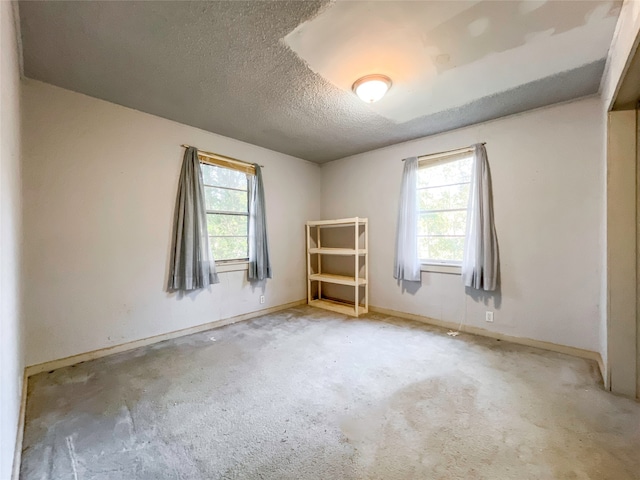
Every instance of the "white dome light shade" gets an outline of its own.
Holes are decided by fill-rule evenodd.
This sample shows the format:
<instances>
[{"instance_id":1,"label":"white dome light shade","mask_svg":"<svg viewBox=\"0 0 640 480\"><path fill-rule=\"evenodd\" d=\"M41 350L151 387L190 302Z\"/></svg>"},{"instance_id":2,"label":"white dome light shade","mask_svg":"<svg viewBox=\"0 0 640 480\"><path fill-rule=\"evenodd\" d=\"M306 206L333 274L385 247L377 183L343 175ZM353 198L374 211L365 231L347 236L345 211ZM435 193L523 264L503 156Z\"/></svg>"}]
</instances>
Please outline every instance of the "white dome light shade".
<instances>
[{"instance_id":1,"label":"white dome light shade","mask_svg":"<svg viewBox=\"0 0 640 480\"><path fill-rule=\"evenodd\" d=\"M361 100L368 103L372 103L381 99L386 93L391 86L391 79L384 75L375 74L377 75L368 75L357 80L353 85L352 89Z\"/></svg>"}]
</instances>

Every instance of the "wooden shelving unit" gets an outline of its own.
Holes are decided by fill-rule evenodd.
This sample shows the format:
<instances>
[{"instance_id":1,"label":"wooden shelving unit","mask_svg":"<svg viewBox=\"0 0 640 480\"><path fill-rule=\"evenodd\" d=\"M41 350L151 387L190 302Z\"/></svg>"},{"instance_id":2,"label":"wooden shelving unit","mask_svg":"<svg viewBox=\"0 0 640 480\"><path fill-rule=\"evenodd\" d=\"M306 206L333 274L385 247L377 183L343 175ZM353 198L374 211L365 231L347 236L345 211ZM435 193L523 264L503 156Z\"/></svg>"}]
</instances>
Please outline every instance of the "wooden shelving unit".
<instances>
[{"instance_id":1,"label":"wooden shelving unit","mask_svg":"<svg viewBox=\"0 0 640 480\"><path fill-rule=\"evenodd\" d=\"M368 312L369 295L368 282L368 219L355 217L333 220L309 221L306 224L307 254L307 277L308 305L348 315L357 317ZM336 248L324 246L322 242L322 231L326 228L354 228L353 248ZM321 258L326 255L343 256L354 256L353 276L335 274L323 271ZM333 299L323 298L322 285L324 283L354 287L354 304ZM312 255L317 255L317 272L312 271ZM312 282L318 282L317 299L312 294ZM360 260L364 256L364 276L359 276L360 268ZM316 245L312 246L312 229L315 229ZM363 238L364 249L361 243L361 226ZM360 288L364 288L364 295L360 296Z\"/></svg>"}]
</instances>

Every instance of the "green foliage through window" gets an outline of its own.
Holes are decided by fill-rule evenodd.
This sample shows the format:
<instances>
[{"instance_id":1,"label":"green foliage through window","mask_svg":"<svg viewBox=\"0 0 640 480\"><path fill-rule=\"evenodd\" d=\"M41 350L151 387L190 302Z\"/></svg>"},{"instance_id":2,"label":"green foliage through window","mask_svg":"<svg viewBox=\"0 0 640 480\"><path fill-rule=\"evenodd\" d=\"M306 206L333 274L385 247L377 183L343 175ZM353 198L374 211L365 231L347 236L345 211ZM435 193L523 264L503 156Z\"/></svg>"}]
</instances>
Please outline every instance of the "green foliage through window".
<instances>
[{"instance_id":1,"label":"green foliage through window","mask_svg":"<svg viewBox=\"0 0 640 480\"><path fill-rule=\"evenodd\" d=\"M205 197L207 212L207 223L210 246L215 261L243 259L248 258L248 175L235 170L201 163L205 188Z\"/></svg>"},{"instance_id":2,"label":"green foliage through window","mask_svg":"<svg viewBox=\"0 0 640 480\"><path fill-rule=\"evenodd\" d=\"M472 163L472 157L468 156L448 162L420 168L418 172L418 198L420 214L418 224L418 249L420 260L425 261L452 263L461 263L463 256L468 202Z\"/></svg>"}]
</instances>

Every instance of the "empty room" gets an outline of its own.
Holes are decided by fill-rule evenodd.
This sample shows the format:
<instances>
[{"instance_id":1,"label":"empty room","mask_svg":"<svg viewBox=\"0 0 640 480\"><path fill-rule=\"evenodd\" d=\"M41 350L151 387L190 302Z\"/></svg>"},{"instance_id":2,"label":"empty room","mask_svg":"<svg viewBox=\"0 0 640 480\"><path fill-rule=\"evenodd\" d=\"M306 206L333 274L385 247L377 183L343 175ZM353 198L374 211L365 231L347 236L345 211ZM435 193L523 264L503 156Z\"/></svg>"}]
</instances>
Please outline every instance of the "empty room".
<instances>
[{"instance_id":1,"label":"empty room","mask_svg":"<svg viewBox=\"0 0 640 480\"><path fill-rule=\"evenodd\" d=\"M640 480L640 51L640 0L274 1L1 1L0 6L0 480L181 480L250 479L297 480Z\"/></svg>"}]
</instances>

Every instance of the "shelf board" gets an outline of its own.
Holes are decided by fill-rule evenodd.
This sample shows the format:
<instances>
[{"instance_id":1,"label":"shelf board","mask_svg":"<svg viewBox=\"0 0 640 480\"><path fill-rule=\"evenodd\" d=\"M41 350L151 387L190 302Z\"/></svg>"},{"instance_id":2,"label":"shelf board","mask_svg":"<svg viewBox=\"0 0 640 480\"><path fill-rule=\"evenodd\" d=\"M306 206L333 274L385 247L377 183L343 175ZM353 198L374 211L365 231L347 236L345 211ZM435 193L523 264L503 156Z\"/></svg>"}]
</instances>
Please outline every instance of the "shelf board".
<instances>
[{"instance_id":1,"label":"shelf board","mask_svg":"<svg viewBox=\"0 0 640 480\"><path fill-rule=\"evenodd\" d=\"M309 305L331 311L351 316L355 316L362 315L367 313L367 309L363 306L358 306L358 313L356 314L355 306L354 305L338 302L325 299L317 299L309 302Z\"/></svg>"},{"instance_id":2,"label":"shelf board","mask_svg":"<svg viewBox=\"0 0 640 480\"><path fill-rule=\"evenodd\" d=\"M352 217L354 218L347 218L332 220L328 220L308 221L307 224L309 226L317 226L324 227L337 226L335 227L344 226L354 225L357 219L359 225L362 225L368 223L368 218Z\"/></svg>"},{"instance_id":3,"label":"shelf board","mask_svg":"<svg viewBox=\"0 0 640 480\"><path fill-rule=\"evenodd\" d=\"M344 256L357 254L359 255L363 255L367 253L367 249L360 249L356 251L355 249L341 248L327 248L324 247L320 248L310 248L308 253L312 254L340 255Z\"/></svg>"},{"instance_id":4,"label":"shelf board","mask_svg":"<svg viewBox=\"0 0 640 480\"><path fill-rule=\"evenodd\" d=\"M320 274L312 274L309 278L314 281L318 281L336 284L352 286L356 286L356 278L354 277L324 273ZM362 286L366 285L367 282L365 278L357 278L357 285Z\"/></svg>"}]
</instances>

